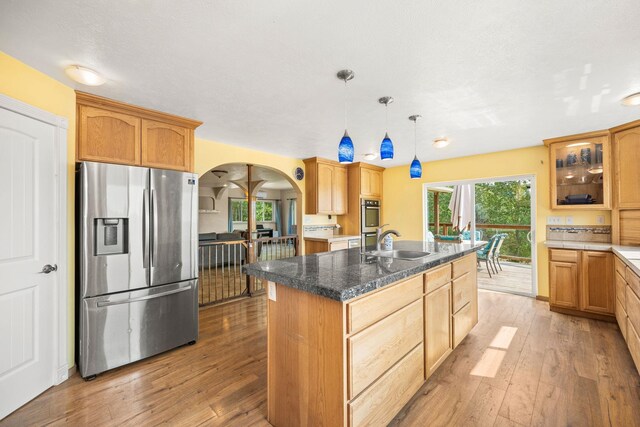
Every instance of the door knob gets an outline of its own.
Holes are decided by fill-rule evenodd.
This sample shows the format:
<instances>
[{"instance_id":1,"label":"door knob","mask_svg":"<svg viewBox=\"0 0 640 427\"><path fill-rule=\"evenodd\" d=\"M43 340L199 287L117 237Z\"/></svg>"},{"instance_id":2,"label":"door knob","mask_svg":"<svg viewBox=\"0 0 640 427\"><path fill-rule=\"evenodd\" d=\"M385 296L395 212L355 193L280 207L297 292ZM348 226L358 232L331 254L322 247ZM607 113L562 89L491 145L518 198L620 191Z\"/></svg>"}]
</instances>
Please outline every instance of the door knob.
<instances>
[{"instance_id":1,"label":"door knob","mask_svg":"<svg viewBox=\"0 0 640 427\"><path fill-rule=\"evenodd\" d=\"M53 266L49 264L46 264L42 269L40 273L48 274L54 271L57 271L58 268L56 263Z\"/></svg>"}]
</instances>

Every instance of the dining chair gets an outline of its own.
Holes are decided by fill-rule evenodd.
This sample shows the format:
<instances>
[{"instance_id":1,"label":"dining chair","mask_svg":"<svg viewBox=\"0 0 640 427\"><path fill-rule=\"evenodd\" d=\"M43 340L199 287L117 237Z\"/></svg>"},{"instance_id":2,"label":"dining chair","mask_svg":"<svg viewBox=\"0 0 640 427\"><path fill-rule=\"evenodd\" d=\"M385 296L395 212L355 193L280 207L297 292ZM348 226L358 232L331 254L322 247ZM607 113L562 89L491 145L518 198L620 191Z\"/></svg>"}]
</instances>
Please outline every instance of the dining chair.
<instances>
[{"instance_id":1,"label":"dining chair","mask_svg":"<svg viewBox=\"0 0 640 427\"><path fill-rule=\"evenodd\" d=\"M492 277L492 269L491 264L492 266L491 258L497 242L499 235L493 235L489 240L486 245L477 252L477 257L478 267L480 267L480 260L484 260L486 265L489 276ZM497 269L496 272L497 275Z\"/></svg>"}]
</instances>

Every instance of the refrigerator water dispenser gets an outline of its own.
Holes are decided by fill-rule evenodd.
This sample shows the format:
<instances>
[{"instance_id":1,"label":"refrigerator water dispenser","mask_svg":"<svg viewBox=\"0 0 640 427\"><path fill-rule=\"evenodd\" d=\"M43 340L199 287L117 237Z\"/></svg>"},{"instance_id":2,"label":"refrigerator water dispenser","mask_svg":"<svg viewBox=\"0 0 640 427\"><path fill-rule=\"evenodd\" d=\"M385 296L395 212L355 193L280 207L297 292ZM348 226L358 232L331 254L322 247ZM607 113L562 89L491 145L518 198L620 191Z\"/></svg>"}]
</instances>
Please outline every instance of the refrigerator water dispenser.
<instances>
[{"instance_id":1,"label":"refrigerator water dispenser","mask_svg":"<svg viewBox=\"0 0 640 427\"><path fill-rule=\"evenodd\" d=\"M128 218L97 218L95 221L95 238L96 243L95 254L97 256L104 255L123 254L128 252L127 238L128 236Z\"/></svg>"}]
</instances>

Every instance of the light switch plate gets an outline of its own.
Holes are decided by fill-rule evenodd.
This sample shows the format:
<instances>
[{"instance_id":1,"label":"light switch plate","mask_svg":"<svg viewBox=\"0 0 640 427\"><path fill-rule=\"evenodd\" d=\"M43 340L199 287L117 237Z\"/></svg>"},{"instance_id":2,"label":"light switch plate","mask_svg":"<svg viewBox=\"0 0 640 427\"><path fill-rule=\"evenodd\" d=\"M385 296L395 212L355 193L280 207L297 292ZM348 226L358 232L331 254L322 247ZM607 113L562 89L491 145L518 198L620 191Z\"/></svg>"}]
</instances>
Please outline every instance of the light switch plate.
<instances>
[{"instance_id":1,"label":"light switch plate","mask_svg":"<svg viewBox=\"0 0 640 427\"><path fill-rule=\"evenodd\" d=\"M269 281L268 284L268 298L273 301L276 301L276 284L273 282Z\"/></svg>"},{"instance_id":2,"label":"light switch plate","mask_svg":"<svg viewBox=\"0 0 640 427\"><path fill-rule=\"evenodd\" d=\"M547 219L547 224L552 225L559 225L563 223L562 220L563 218L560 216L548 216Z\"/></svg>"},{"instance_id":3,"label":"light switch plate","mask_svg":"<svg viewBox=\"0 0 640 427\"><path fill-rule=\"evenodd\" d=\"M603 215L598 215L596 218L596 223L599 224L604 224L605 222L605 216Z\"/></svg>"},{"instance_id":4,"label":"light switch plate","mask_svg":"<svg viewBox=\"0 0 640 427\"><path fill-rule=\"evenodd\" d=\"M565 223L568 225L572 225L574 224L574 220L573 216L566 216L565 219Z\"/></svg>"}]
</instances>

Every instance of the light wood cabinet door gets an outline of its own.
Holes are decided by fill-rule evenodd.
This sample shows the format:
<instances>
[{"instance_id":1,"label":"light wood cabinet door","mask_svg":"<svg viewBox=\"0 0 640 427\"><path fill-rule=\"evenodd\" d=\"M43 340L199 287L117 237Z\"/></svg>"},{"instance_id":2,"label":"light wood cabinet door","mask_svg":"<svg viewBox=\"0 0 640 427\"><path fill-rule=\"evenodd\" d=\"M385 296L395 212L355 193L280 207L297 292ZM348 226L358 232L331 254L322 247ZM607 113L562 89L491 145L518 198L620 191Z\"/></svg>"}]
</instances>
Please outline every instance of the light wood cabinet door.
<instances>
[{"instance_id":1,"label":"light wood cabinet door","mask_svg":"<svg viewBox=\"0 0 640 427\"><path fill-rule=\"evenodd\" d=\"M81 105L78 109L78 147L77 156L79 160L135 165L141 165L140 157L141 143L140 139L141 119L132 115Z\"/></svg>"},{"instance_id":2,"label":"light wood cabinet door","mask_svg":"<svg viewBox=\"0 0 640 427\"><path fill-rule=\"evenodd\" d=\"M192 148L193 144L192 137L192 131L183 127L168 124L156 121L142 119L142 164L146 166L165 169L171 169L185 171L191 170Z\"/></svg>"},{"instance_id":3,"label":"light wood cabinet door","mask_svg":"<svg viewBox=\"0 0 640 427\"><path fill-rule=\"evenodd\" d=\"M332 198L332 209L334 214L339 215L347 214L348 199L347 198L347 169L343 167L334 167L334 176Z\"/></svg>"},{"instance_id":4,"label":"light wood cabinet door","mask_svg":"<svg viewBox=\"0 0 640 427\"><path fill-rule=\"evenodd\" d=\"M361 186L360 191L362 196L375 197L380 198L382 193L382 172L365 168L361 168Z\"/></svg>"},{"instance_id":5,"label":"light wood cabinet door","mask_svg":"<svg viewBox=\"0 0 640 427\"><path fill-rule=\"evenodd\" d=\"M578 309L578 263L573 263L552 261L550 264L549 274L550 286L550 304L560 307Z\"/></svg>"},{"instance_id":6,"label":"light wood cabinet door","mask_svg":"<svg viewBox=\"0 0 640 427\"><path fill-rule=\"evenodd\" d=\"M582 251L582 271L580 295L581 303L580 310L606 314L615 314L615 292L614 271L613 254L608 252Z\"/></svg>"},{"instance_id":7,"label":"light wood cabinet door","mask_svg":"<svg viewBox=\"0 0 640 427\"><path fill-rule=\"evenodd\" d=\"M453 349L452 337L452 314L451 310L452 304L452 285L449 283L431 293L425 296L425 335L426 339L425 346L426 350L425 365L425 371L428 378L447 357Z\"/></svg>"},{"instance_id":8,"label":"light wood cabinet door","mask_svg":"<svg viewBox=\"0 0 640 427\"><path fill-rule=\"evenodd\" d=\"M614 134L614 141L615 165L616 177L617 207L622 208L640 208L640 187L638 184L640 181L640 159L640 126Z\"/></svg>"},{"instance_id":9,"label":"light wood cabinet door","mask_svg":"<svg viewBox=\"0 0 640 427\"><path fill-rule=\"evenodd\" d=\"M333 214L332 203L333 205L334 168L332 165L322 164L324 163L317 163L317 213L324 214Z\"/></svg>"}]
</instances>

